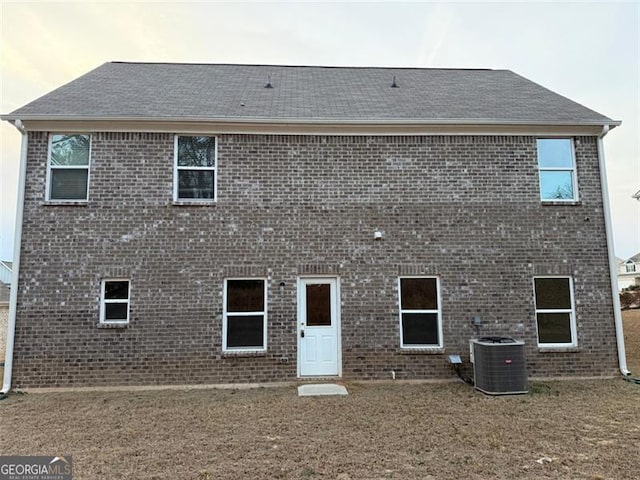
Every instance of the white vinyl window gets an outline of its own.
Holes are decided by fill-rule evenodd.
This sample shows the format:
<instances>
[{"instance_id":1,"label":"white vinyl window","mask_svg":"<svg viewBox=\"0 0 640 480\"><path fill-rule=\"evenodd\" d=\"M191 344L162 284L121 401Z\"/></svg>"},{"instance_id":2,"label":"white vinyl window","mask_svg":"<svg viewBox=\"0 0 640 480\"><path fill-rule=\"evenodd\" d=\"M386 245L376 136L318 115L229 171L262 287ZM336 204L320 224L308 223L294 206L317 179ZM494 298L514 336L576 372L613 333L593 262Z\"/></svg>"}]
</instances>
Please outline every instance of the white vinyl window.
<instances>
[{"instance_id":1,"label":"white vinyl window","mask_svg":"<svg viewBox=\"0 0 640 480\"><path fill-rule=\"evenodd\" d=\"M129 323L130 290L130 281L127 279L106 279L102 281L101 289L100 318L100 323Z\"/></svg>"},{"instance_id":2,"label":"white vinyl window","mask_svg":"<svg viewBox=\"0 0 640 480\"><path fill-rule=\"evenodd\" d=\"M265 279L245 278L226 279L224 284L223 303L223 351L265 351L267 334L267 296L266 283Z\"/></svg>"},{"instance_id":3,"label":"white vinyl window","mask_svg":"<svg viewBox=\"0 0 640 480\"><path fill-rule=\"evenodd\" d=\"M573 281L571 277L557 276L559 277L534 277L534 288L536 320L538 337L538 345L542 347L573 347L577 345L576 325L573 290Z\"/></svg>"},{"instance_id":4,"label":"white vinyl window","mask_svg":"<svg viewBox=\"0 0 640 480\"><path fill-rule=\"evenodd\" d=\"M91 150L91 135L53 134L49 138L49 143L47 169L47 182L46 199L53 201L88 201L89 174Z\"/></svg>"},{"instance_id":5,"label":"white vinyl window","mask_svg":"<svg viewBox=\"0 0 640 480\"><path fill-rule=\"evenodd\" d=\"M399 277L400 332L401 348L442 348L442 329L440 301L439 281L438 277Z\"/></svg>"},{"instance_id":6,"label":"white vinyl window","mask_svg":"<svg viewBox=\"0 0 640 480\"><path fill-rule=\"evenodd\" d=\"M634 262L628 261L625 265L625 269L626 273L635 273L636 271L636 266Z\"/></svg>"},{"instance_id":7,"label":"white vinyl window","mask_svg":"<svg viewBox=\"0 0 640 480\"><path fill-rule=\"evenodd\" d=\"M211 202L215 201L217 196L216 183L217 142L215 137L205 136L176 136L174 148L174 201L190 201Z\"/></svg>"},{"instance_id":8,"label":"white vinyl window","mask_svg":"<svg viewBox=\"0 0 640 480\"><path fill-rule=\"evenodd\" d=\"M540 196L542 201L574 201L578 199L577 188L577 181L575 165L575 155L573 141L567 138L558 138L554 139L537 139L537 154L539 174Z\"/></svg>"}]
</instances>

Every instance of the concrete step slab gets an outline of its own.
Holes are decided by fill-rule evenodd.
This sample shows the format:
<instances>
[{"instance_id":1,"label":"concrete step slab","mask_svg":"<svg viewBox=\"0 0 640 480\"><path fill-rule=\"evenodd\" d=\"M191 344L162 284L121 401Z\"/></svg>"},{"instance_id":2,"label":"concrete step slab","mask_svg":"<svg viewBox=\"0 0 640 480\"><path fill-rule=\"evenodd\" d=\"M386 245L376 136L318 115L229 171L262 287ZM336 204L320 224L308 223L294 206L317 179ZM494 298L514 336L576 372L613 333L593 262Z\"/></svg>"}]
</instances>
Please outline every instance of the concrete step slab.
<instances>
[{"instance_id":1,"label":"concrete step slab","mask_svg":"<svg viewBox=\"0 0 640 480\"><path fill-rule=\"evenodd\" d=\"M335 384L311 384L307 385L302 385L298 387L298 396L313 396L336 395L348 395L348 391L344 386Z\"/></svg>"}]
</instances>

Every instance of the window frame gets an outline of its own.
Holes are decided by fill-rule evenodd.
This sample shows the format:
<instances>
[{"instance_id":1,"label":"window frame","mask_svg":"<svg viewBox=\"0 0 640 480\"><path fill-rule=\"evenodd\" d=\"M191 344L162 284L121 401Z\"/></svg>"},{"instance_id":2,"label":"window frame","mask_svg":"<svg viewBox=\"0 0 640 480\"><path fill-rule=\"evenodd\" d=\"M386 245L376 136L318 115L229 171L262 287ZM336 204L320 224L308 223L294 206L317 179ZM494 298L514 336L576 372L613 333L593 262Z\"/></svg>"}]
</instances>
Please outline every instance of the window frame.
<instances>
[{"instance_id":1,"label":"window frame","mask_svg":"<svg viewBox=\"0 0 640 480\"><path fill-rule=\"evenodd\" d=\"M637 270L635 262L630 261L626 261L624 265L625 265L625 273L636 273Z\"/></svg>"},{"instance_id":2,"label":"window frame","mask_svg":"<svg viewBox=\"0 0 640 480\"><path fill-rule=\"evenodd\" d=\"M577 347L577 326L575 306L574 285L573 277L565 275L539 275L533 277L533 285L534 317L536 328L536 332L537 344L539 348L547 348L551 349L556 348L573 348ZM545 278L554 279L569 279L569 289L571 305L571 309L539 309L537 305L536 296L536 280ZM540 342L539 331L538 313L570 313L570 319L571 343L544 343Z\"/></svg>"},{"instance_id":3,"label":"window frame","mask_svg":"<svg viewBox=\"0 0 640 480\"><path fill-rule=\"evenodd\" d=\"M83 202L85 203L89 201L89 197L91 170L92 151L93 135L90 133L72 133L50 132L48 137L47 158L46 183L45 190L45 199L47 202L74 203ZM52 166L51 160L53 136L89 136L89 153L88 164L85 166ZM57 199L51 198L52 182L52 170L84 170L85 168L87 172L87 185L85 199Z\"/></svg>"},{"instance_id":4,"label":"window frame","mask_svg":"<svg viewBox=\"0 0 640 480\"><path fill-rule=\"evenodd\" d=\"M174 134L174 153L173 176L173 201L177 203L213 203L217 202L218 189L217 184L218 174L217 170L218 148L218 138L216 135L196 134ZM206 137L213 138L215 143L214 152L214 162L213 167L208 167L178 166L178 139L181 137ZM179 170L194 171L213 171L213 183L214 193L213 198L179 198Z\"/></svg>"},{"instance_id":5,"label":"window frame","mask_svg":"<svg viewBox=\"0 0 640 480\"><path fill-rule=\"evenodd\" d=\"M575 202L579 201L579 196L577 176L577 166L575 148L575 142L573 137L536 137L536 159L538 172L539 188L539 195L541 202L545 203L562 202ZM539 142L546 140L568 140L571 148L571 168L565 167L540 167L539 148ZM540 172L548 171L571 172L573 198L560 199L552 198L543 198L542 177Z\"/></svg>"},{"instance_id":6,"label":"window frame","mask_svg":"<svg viewBox=\"0 0 640 480\"><path fill-rule=\"evenodd\" d=\"M131 292L131 280L128 278L106 278L101 280L100 307L100 324L113 324L124 325L130 323L130 314ZM128 283L128 295L126 300L122 299L105 299L105 291L106 283L111 282L126 282ZM113 320L105 318L106 310L106 303L126 303L127 307L127 316L126 320Z\"/></svg>"},{"instance_id":7,"label":"window frame","mask_svg":"<svg viewBox=\"0 0 640 480\"><path fill-rule=\"evenodd\" d=\"M412 275L404 275L398 277L398 299L399 321L400 348L406 350L441 350L443 347L443 332L442 309L440 277L436 276ZM436 313L438 325L438 344L409 344L405 345L403 333L403 313ZM436 287L437 309L402 309L402 279L412 279L436 279Z\"/></svg>"},{"instance_id":8,"label":"window frame","mask_svg":"<svg viewBox=\"0 0 640 480\"><path fill-rule=\"evenodd\" d=\"M223 286L223 310L222 333L222 351L226 353L258 353L267 351L267 344L268 340L267 335L268 309L267 278L263 277L230 277L224 279ZM254 316L263 315L263 343L262 347L227 347L227 337L229 313L232 317L249 316ZM227 312L228 284L229 281L263 281L263 311L239 312Z\"/></svg>"}]
</instances>

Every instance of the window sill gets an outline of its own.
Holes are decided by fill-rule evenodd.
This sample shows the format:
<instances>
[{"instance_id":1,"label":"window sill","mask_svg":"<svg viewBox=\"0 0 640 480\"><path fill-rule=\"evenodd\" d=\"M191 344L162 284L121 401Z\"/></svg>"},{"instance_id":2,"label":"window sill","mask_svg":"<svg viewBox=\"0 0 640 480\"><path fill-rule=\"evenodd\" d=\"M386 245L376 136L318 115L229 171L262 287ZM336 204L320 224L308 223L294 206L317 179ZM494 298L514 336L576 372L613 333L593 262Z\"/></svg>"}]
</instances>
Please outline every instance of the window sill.
<instances>
[{"instance_id":1,"label":"window sill","mask_svg":"<svg viewBox=\"0 0 640 480\"><path fill-rule=\"evenodd\" d=\"M130 324L131 323L97 323L95 328L102 329L125 329L129 328Z\"/></svg>"},{"instance_id":2,"label":"window sill","mask_svg":"<svg viewBox=\"0 0 640 480\"><path fill-rule=\"evenodd\" d=\"M174 200L173 202L172 200L172 205L177 206L212 206L216 205L217 202L214 200L203 200L199 201L189 200Z\"/></svg>"},{"instance_id":3,"label":"window sill","mask_svg":"<svg viewBox=\"0 0 640 480\"><path fill-rule=\"evenodd\" d=\"M228 351L222 351L222 357L265 357L267 352L264 350L253 350L237 351L232 350Z\"/></svg>"},{"instance_id":4,"label":"window sill","mask_svg":"<svg viewBox=\"0 0 640 480\"><path fill-rule=\"evenodd\" d=\"M541 200L541 205L544 206L581 206L583 201L577 200L559 201L549 200Z\"/></svg>"},{"instance_id":5,"label":"window sill","mask_svg":"<svg viewBox=\"0 0 640 480\"><path fill-rule=\"evenodd\" d=\"M400 354L405 355L437 355L445 353L445 348L439 347L429 347L421 348L401 347Z\"/></svg>"},{"instance_id":6,"label":"window sill","mask_svg":"<svg viewBox=\"0 0 640 480\"><path fill-rule=\"evenodd\" d=\"M538 347L538 352L541 353L578 353L582 350L578 347Z\"/></svg>"},{"instance_id":7,"label":"window sill","mask_svg":"<svg viewBox=\"0 0 640 480\"><path fill-rule=\"evenodd\" d=\"M89 204L88 200L46 200L41 203L41 205L46 206L88 206Z\"/></svg>"}]
</instances>

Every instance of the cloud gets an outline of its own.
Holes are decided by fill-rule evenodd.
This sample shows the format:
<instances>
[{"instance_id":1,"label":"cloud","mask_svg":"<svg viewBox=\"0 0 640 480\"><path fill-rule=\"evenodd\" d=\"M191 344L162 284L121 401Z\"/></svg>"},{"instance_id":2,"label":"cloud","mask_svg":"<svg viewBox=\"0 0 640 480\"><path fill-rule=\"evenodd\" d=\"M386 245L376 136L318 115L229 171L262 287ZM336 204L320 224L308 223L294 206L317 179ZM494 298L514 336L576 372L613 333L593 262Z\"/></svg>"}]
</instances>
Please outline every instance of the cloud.
<instances>
[{"instance_id":1,"label":"cloud","mask_svg":"<svg viewBox=\"0 0 640 480\"><path fill-rule=\"evenodd\" d=\"M424 35L418 51L418 55L417 66L430 67L436 66L436 60L440 59L441 53L451 31L451 25L453 21L453 14L449 7L440 3L435 3L426 14L427 18L424 27ZM446 60L439 65L447 64Z\"/></svg>"}]
</instances>

